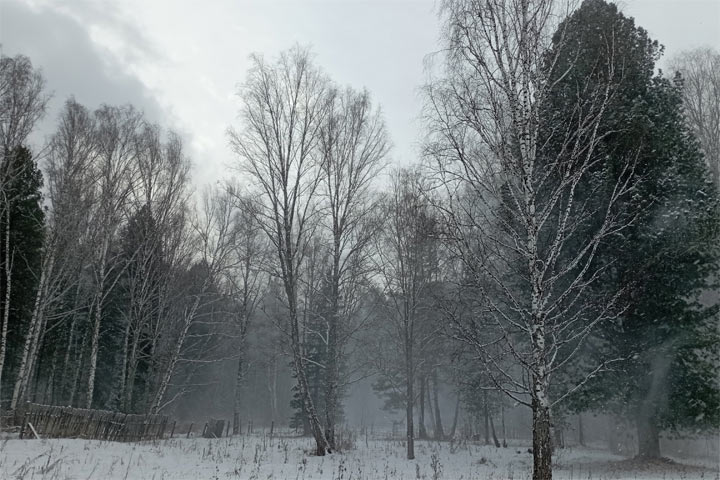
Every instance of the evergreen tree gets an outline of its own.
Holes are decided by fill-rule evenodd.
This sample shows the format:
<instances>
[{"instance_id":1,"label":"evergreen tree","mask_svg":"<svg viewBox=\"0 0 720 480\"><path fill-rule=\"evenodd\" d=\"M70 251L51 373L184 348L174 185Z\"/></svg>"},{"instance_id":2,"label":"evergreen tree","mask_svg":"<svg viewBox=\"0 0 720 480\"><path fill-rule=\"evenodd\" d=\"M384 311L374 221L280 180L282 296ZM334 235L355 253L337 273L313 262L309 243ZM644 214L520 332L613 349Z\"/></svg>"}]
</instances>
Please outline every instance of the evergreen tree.
<instances>
[{"instance_id":1,"label":"evergreen tree","mask_svg":"<svg viewBox=\"0 0 720 480\"><path fill-rule=\"evenodd\" d=\"M622 288L625 310L617 321L604 323L590 343L586 356L617 360L612 368L594 378L574 399L575 409L602 408L632 417L637 421L640 456L660 456L659 432L666 428L713 426L720 424L720 390L715 372L720 337L715 327L717 307L700 304L699 295L710 287L718 266L717 236L720 218L717 197L697 145L684 122L679 78L675 83L654 72L654 66L663 49L629 18L622 15L614 4L599 0L588 0L560 26L554 42L564 42L560 65L574 65L569 74L559 78L552 94L552 114L558 120L577 105L578 85L590 79L595 82L614 82L612 106L605 118L603 131L613 132L601 138L599 147L605 154L605 162L597 167L610 186L621 170L631 164L638 182L635 195L625 204L633 223L603 248L602 259L613 267L605 269L608 288ZM601 184L586 184L586 189L603 188ZM567 70L561 67L553 69L561 75ZM614 72L613 77L603 76L608 71ZM611 38L615 48L607 49ZM612 69L598 67L612 65Z\"/></svg>"},{"instance_id":2,"label":"evergreen tree","mask_svg":"<svg viewBox=\"0 0 720 480\"><path fill-rule=\"evenodd\" d=\"M8 333L5 372L12 372L16 369L24 339L33 309L38 282L44 233L44 212L41 205L42 174L29 149L20 145L4 158L2 168L4 181L2 190L3 194L0 221L0 230L2 237L0 244L0 301L2 305L2 315L6 313L5 309L9 308L8 317ZM10 392L11 375L3 375L4 392ZM6 300L8 270L10 270L10 288L9 305Z\"/></svg>"}]
</instances>

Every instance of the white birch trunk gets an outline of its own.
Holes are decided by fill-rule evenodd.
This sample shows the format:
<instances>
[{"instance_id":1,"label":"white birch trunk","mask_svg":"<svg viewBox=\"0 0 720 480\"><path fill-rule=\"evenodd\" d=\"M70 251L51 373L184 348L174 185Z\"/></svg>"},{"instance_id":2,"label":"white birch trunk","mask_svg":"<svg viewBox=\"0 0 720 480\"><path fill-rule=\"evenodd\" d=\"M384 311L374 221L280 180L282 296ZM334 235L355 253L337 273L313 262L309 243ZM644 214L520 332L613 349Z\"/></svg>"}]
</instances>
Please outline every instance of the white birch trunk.
<instances>
[{"instance_id":1,"label":"white birch trunk","mask_svg":"<svg viewBox=\"0 0 720 480\"><path fill-rule=\"evenodd\" d=\"M39 343L44 322L44 303L48 280L52 273L54 266L54 253L51 248L43 266L36 296L28 333L25 339L21 356L21 362L18 371L12 398L11 403L11 410L15 410L19 402L21 402L26 398L29 384L35 362L35 357L39 349Z\"/></svg>"},{"instance_id":2,"label":"white birch trunk","mask_svg":"<svg viewBox=\"0 0 720 480\"><path fill-rule=\"evenodd\" d=\"M200 304L201 298L199 294L194 301L191 308L187 314L179 337L176 342L167 366L163 375L158 389L155 395L150 412L152 414L156 414L160 411L162 407L161 403L164 397L178 361L186 338L189 330ZM205 287L202 288L204 292Z\"/></svg>"},{"instance_id":3,"label":"white birch trunk","mask_svg":"<svg viewBox=\"0 0 720 480\"><path fill-rule=\"evenodd\" d=\"M103 312L104 293L106 266L109 244L109 239L107 236L103 239L102 250L99 264L98 283L93 304L93 317L88 379L88 384L86 396L86 408L91 408L94 394L97 365L97 359L99 348L99 342L100 330Z\"/></svg>"},{"instance_id":4,"label":"white birch trunk","mask_svg":"<svg viewBox=\"0 0 720 480\"><path fill-rule=\"evenodd\" d=\"M7 338L11 297L12 275L13 256L10 252L10 210L9 205L5 204L6 216L5 249L5 259L4 263L5 269L5 281L6 287L3 310L2 325L2 336L0 339L0 387L2 386L2 377L6 355L7 343ZM1 406L2 392L0 388L0 406ZM0 429L3 427L0 424Z\"/></svg>"}]
</instances>

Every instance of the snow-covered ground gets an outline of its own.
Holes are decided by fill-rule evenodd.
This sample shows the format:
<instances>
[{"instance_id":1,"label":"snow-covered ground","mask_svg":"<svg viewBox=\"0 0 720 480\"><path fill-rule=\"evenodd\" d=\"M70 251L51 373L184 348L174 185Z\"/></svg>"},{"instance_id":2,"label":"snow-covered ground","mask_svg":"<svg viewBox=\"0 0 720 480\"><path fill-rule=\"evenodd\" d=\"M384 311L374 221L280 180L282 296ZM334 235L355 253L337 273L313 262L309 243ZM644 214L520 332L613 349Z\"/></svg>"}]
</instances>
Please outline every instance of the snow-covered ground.
<instances>
[{"instance_id":1,"label":"snow-covered ground","mask_svg":"<svg viewBox=\"0 0 720 480\"><path fill-rule=\"evenodd\" d=\"M394 480L407 479L492 480L529 479L531 471L531 457L526 446L513 446L502 449L469 443L416 442L416 461L406 461L403 442L393 440L356 439L354 449L320 458L308 455L313 443L308 438L274 437L260 435L218 439L178 438L156 442L122 443L81 440L27 440L11 439L0 442L0 479L168 479L253 479ZM555 478L562 479L608 480L613 479L684 479L720 479L718 462L711 460L690 463L660 462L654 464L640 463L599 450L580 448L571 448L558 451Z\"/></svg>"}]
</instances>

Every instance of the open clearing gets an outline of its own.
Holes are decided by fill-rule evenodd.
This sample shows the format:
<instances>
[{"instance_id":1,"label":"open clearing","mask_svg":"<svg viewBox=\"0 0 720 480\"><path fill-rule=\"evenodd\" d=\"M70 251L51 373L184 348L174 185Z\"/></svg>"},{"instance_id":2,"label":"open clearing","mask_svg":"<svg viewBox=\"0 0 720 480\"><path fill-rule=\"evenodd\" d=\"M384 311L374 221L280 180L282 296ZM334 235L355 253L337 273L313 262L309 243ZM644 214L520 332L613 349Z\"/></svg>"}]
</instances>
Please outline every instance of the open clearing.
<instances>
[{"instance_id":1,"label":"open clearing","mask_svg":"<svg viewBox=\"0 0 720 480\"><path fill-rule=\"evenodd\" d=\"M374 440L356 439L354 448L340 454L318 457L308 455L313 443L309 438L258 435L216 439L184 438L142 443L119 443L76 439L36 440L9 439L0 443L0 479L155 479L248 479L397 480L405 479L454 480L518 480L530 478L532 461L527 445L514 445L501 449L479 444L420 441L416 443L416 461L406 461L403 442L395 440ZM678 463L669 460L655 463L640 462L600 450L574 447L560 450L556 457L555 479L594 479L601 480L720 479L719 462L710 460Z\"/></svg>"}]
</instances>

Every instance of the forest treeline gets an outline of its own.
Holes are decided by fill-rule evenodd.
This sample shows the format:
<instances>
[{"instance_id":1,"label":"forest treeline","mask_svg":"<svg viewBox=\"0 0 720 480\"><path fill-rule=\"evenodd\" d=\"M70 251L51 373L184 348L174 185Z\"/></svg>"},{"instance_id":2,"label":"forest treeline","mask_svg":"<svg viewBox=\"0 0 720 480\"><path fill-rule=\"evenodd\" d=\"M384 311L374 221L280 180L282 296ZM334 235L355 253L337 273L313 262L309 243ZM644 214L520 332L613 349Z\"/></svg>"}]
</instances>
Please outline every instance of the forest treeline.
<instances>
[{"instance_id":1,"label":"forest treeline","mask_svg":"<svg viewBox=\"0 0 720 480\"><path fill-rule=\"evenodd\" d=\"M28 141L50 100L40 68L24 56L0 57L0 140L2 144L0 215L0 415L5 419L27 401L134 413L189 412L220 383L233 393L219 401L236 420L248 417L253 390L268 390L270 417L279 422L288 404L296 411L290 422L313 436L318 456L336 451L348 385L369 375L389 408L404 411L408 459L414 458L414 438L428 438L428 420L437 439L455 436L458 415L444 430L437 396L442 384L455 393L459 407L486 426L500 410L523 404L532 410L534 479L552 478L553 431L565 414L587 411L611 413L636 423L640 456L659 457L662 431L697 432L720 427L719 345L717 290L719 228L720 54L707 48L679 54L669 74L655 70L663 48L611 2L587 0L570 13L551 0L447 0L441 4L442 49L431 57L422 114L426 128L418 164L402 168L391 167L391 140L381 112L368 91L336 84L314 61L309 49L296 46L270 59L257 53L239 90L239 120L227 131L235 162L216 186L196 191L181 136L151 122L131 105L88 108L68 98L44 147L32 152ZM291 371L292 392L278 392L278 376Z\"/></svg>"}]
</instances>

